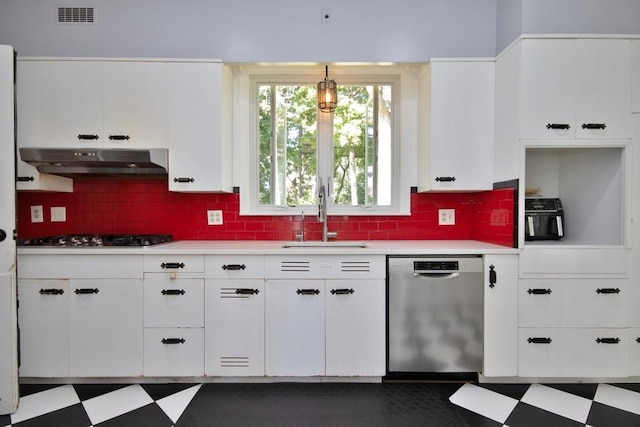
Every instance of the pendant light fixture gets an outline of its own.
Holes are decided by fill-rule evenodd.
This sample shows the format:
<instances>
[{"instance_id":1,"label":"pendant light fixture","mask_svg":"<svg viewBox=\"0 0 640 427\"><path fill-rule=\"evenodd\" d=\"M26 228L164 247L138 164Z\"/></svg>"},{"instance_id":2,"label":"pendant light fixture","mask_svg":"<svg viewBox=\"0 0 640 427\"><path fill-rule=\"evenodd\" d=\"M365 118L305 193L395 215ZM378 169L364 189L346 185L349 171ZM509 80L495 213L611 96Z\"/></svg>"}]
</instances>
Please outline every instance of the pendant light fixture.
<instances>
[{"instance_id":1,"label":"pendant light fixture","mask_svg":"<svg viewBox=\"0 0 640 427\"><path fill-rule=\"evenodd\" d=\"M321 111L329 113L334 111L336 107L337 103L337 85L335 80L328 80L328 65L325 68L325 79L318 83L317 91L318 101L318 106Z\"/></svg>"}]
</instances>

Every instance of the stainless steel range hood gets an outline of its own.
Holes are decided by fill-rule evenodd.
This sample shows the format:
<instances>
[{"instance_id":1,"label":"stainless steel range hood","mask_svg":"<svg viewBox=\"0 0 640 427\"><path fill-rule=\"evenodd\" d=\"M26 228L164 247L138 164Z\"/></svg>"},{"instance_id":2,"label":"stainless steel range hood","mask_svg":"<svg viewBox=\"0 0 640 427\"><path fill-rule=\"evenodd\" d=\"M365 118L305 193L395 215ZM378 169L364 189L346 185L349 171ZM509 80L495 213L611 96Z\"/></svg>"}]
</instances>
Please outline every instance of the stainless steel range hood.
<instances>
[{"instance_id":1,"label":"stainless steel range hood","mask_svg":"<svg viewBox=\"0 0 640 427\"><path fill-rule=\"evenodd\" d=\"M142 176L157 177L167 176L168 162L168 149L126 149L62 148L58 149L50 148L23 148L19 149L21 160L35 166L39 172L68 177L87 176L132 177Z\"/></svg>"}]
</instances>

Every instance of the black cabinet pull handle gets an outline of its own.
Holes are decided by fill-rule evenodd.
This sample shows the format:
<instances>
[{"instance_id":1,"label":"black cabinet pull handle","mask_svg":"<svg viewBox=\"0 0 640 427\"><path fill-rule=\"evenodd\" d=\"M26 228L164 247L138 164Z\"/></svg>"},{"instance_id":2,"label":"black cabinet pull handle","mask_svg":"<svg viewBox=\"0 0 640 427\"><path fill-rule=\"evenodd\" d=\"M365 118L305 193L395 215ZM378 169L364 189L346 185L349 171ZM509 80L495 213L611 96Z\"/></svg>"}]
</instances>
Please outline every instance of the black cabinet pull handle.
<instances>
[{"instance_id":1,"label":"black cabinet pull handle","mask_svg":"<svg viewBox=\"0 0 640 427\"><path fill-rule=\"evenodd\" d=\"M547 294L551 294L552 293L551 289L528 289L528 294L539 295Z\"/></svg>"},{"instance_id":2,"label":"black cabinet pull handle","mask_svg":"<svg viewBox=\"0 0 640 427\"><path fill-rule=\"evenodd\" d=\"M546 126L547 129L556 129L554 130L561 129L570 129L571 126L568 124L549 123L548 123Z\"/></svg>"},{"instance_id":3,"label":"black cabinet pull handle","mask_svg":"<svg viewBox=\"0 0 640 427\"><path fill-rule=\"evenodd\" d=\"M435 181L440 182L455 182L456 180L456 178L454 177L448 177L445 176L441 177L437 177L436 176Z\"/></svg>"},{"instance_id":4,"label":"black cabinet pull handle","mask_svg":"<svg viewBox=\"0 0 640 427\"><path fill-rule=\"evenodd\" d=\"M77 294L95 294L99 293L99 289L95 288L79 288L74 291L76 295Z\"/></svg>"},{"instance_id":5,"label":"black cabinet pull handle","mask_svg":"<svg viewBox=\"0 0 640 427\"><path fill-rule=\"evenodd\" d=\"M98 135L86 134L79 134L77 138L80 140L95 140L99 139L99 137Z\"/></svg>"},{"instance_id":6,"label":"black cabinet pull handle","mask_svg":"<svg viewBox=\"0 0 640 427\"><path fill-rule=\"evenodd\" d=\"M637 339L636 337L636 342L639 343L640 343L640 337L638 337Z\"/></svg>"},{"instance_id":7,"label":"black cabinet pull handle","mask_svg":"<svg viewBox=\"0 0 640 427\"><path fill-rule=\"evenodd\" d=\"M171 262L167 263L163 263L161 264L161 268L165 269L169 269L184 268L185 266L185 264L183 263Z\"/></svg>"},{"instance_id":8,"label":"black cabinet pull handle","mask_svg":"<svg viewBox=\"0 0 640 427\"><path fill-rule=\"evenodd\" d=\"M341 295L352 294L354 293L354 289L333 289L330 291L332 295Z\"/></svg>"},{"instance_id":9,"label":"black cabinet pull handle","mask_svg":"<svg viewBox=\"0 0 640 427\"><path fill-rule=\"evenodd\" d=\"M295 292L299 295L317 295L321 292L317 289L299 289Z\"/></svg>"},{"instance_id":10,"label":"black cabinet pull handle","mask_svg":"<svg viewBox=\"0 0 640 427\"><path fill-rule=\"evenodd\" d=\"M36 179L32 176L19 176L16 178L17 182L32 182Z\"/></svg>"},{"instance_id":11,"label":"black cabinet pull handle","mask_svg":"<svg viewBox=\"0 0 640 427\"><path fill-rule=\"evenodd\" d=\"M240 288L239 288L234 292L238 295L250 295L259 294L259 290L258 289Z\"/></svg>"},{"instance_id":12,"label":"black cabinet pull handle","mask_svg":"<svg viewBox=\"0 0 640 427\"><path fill-rule=\"evenodd\" d=\"M185 339L183 338L164 338L161 340L162 344L181 344L185 343Z\"/></svg>"},{"instance_id":13,"label":"black cabinet pull handle","mask_svg":"<svg viewBox=\"0 0 640 427\"><path fill-rule=\"evenodd\" d=\"M490 269L489 274L489 286L490 288L494 288L494 287L497 282L497 272L495 271L495 267L494 265L490 265L489 268Z\"/></svg>"},{"instance_id":14,"label":"black cabinet pull handle","mask_svg":"<svg viewBox=\"0 0 640 427\"><path fill-rule=\"evenodd\" d=\"M130 139L129 135L109 135L109 139L112 140L117 140L121 141L124 140L128 140Z\"/></svg>"},{"instance_id":15,"label":"black cabinet pull handle","mask_svg":"<svg viewBox=\"0 0 640 427\"><path fill-rule=\"evenodd\" d=\"M222 264L222 269L226 271L227 270L235 271L240 270L244 270L246 269L246 265L242 264L224 264L223 266Z\"/></svg>"},{"instance_id":16,"label":"black cabinet pull handle","mask_svg":"<svg viewBox=\"0 0 640 427\"><path fill-rule=\"evenodd\" d=\"M60 295L64 294L64 290L62 289L42 289L38 292L42 295Z\"/></svg>"},{"instance_id":17,"label":"black cabinet pull handle","mask_svg":"<svg viewBox=\"0 0 640 427\"><path fill-rule=\"evenodd\" d=\"M617 294L621 292L622 291L618 288L598 288L596 291L596 293L601 294Z\"/></svg>"},{"instance_id":18,"label":"black cabinet pull handle","mask_svg":"<svg viewBox=\"0 0 640 427\"><path fill-rule=\"evenodd\" d=\"M191 183L195 181L194 178L186 177L177 177L172 180L176 183Z\"/></svg>"},{"instance_id":19,"label":"black cabinet pull handle","mask_svg":"<svg viewBox=\"0 0 640 427\"><path fill-rule=\"evenodd\" d=\"M185 290L181 289L172 289L166 290L164 288L161 292L162 295L183 295L185 294Z\"/></svg>"},{"instance_id":20,"label":"black cabinet pull handle","mask_svg":"<svg viewBox=\"0 0 640 427\"><path fill-rule=\"evenodd\" d=\"M606 124L602 123L583 123L582 125L582 129L604 129L606 128Z\"/></svg>"},{"instance_id":21,"label":"black cabinet pull handle","mask_svg":"<svg viewBox=\"0 0 640 427\"><path fill-rule=\"evenodd\" d=\"M529 343L536 344L549 344L553 341L552 340L551 338L537 337L530 338L526 341Z\"/></svg>"},{"instance_id":22,"label":"black cabinet pull handle","mask_svg":"<svg viewBox=\"0 0 640 427\"><path fill-rule=\"evenodd\" d=\"M4 230L0 229L0 242L4 241L6 239L7 235L7 234ZM15 235L15 232L14 233Z\"/></svg>"},{"instance_id":23,"label":"black cabinet pull handle","mask_svg":"<svg viewBox=\"0 0 640 427\"><path fill-rule=\"evenodd\" d=\"M597 343L608 344L618 344L620 341L620 339L616 337L617 338L597 338L596 341Z\"/></svg>"}]
</instances>

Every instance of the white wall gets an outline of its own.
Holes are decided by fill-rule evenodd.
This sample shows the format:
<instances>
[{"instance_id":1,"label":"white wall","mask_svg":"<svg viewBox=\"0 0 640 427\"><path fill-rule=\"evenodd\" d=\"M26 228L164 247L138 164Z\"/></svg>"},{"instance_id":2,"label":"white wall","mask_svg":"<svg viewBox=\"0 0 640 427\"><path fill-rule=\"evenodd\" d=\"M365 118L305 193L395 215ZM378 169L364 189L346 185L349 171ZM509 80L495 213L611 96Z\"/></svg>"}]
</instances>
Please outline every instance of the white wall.
<instances>
[{"instance_id":1,"label":"white wall","mask_svg":"<svg viewBox=\"0 0 640 427\"><path fill-rule=\"evenodd\" d=\"M198 57L221 58L227 62L279 61L343 62L366 61L423 62L436 57L494 56L495 50L496 16L496 0L269 0L68 0L55 2L39 0L0 0L0 42L15 46L20 56L177 57ZM96 24L57 24L57 6L73 7L94 6L96 15ZM321 13L324 8L331 10L331 25L321 23Z\"/></svg>"}]
</instances>

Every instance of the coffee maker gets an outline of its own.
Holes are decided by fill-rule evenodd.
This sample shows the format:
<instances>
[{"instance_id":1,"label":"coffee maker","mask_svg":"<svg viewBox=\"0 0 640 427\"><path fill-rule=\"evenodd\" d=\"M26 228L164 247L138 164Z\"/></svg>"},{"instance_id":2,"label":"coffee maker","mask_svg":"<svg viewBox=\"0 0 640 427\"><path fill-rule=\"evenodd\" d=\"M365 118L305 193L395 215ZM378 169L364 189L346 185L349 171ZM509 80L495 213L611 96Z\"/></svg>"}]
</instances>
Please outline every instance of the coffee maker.
<instances>
[{"instance_id":1,"label":"coffee maker","mask_svg":"<svg viewBox=\"0 0 640 427\"><path fill-rule=\"evenodd\" d=\"M564 212L560 198L525 198L525 240L529 241L548 240L561 240L564 236Z\"/></svg>"}]
</instances>

